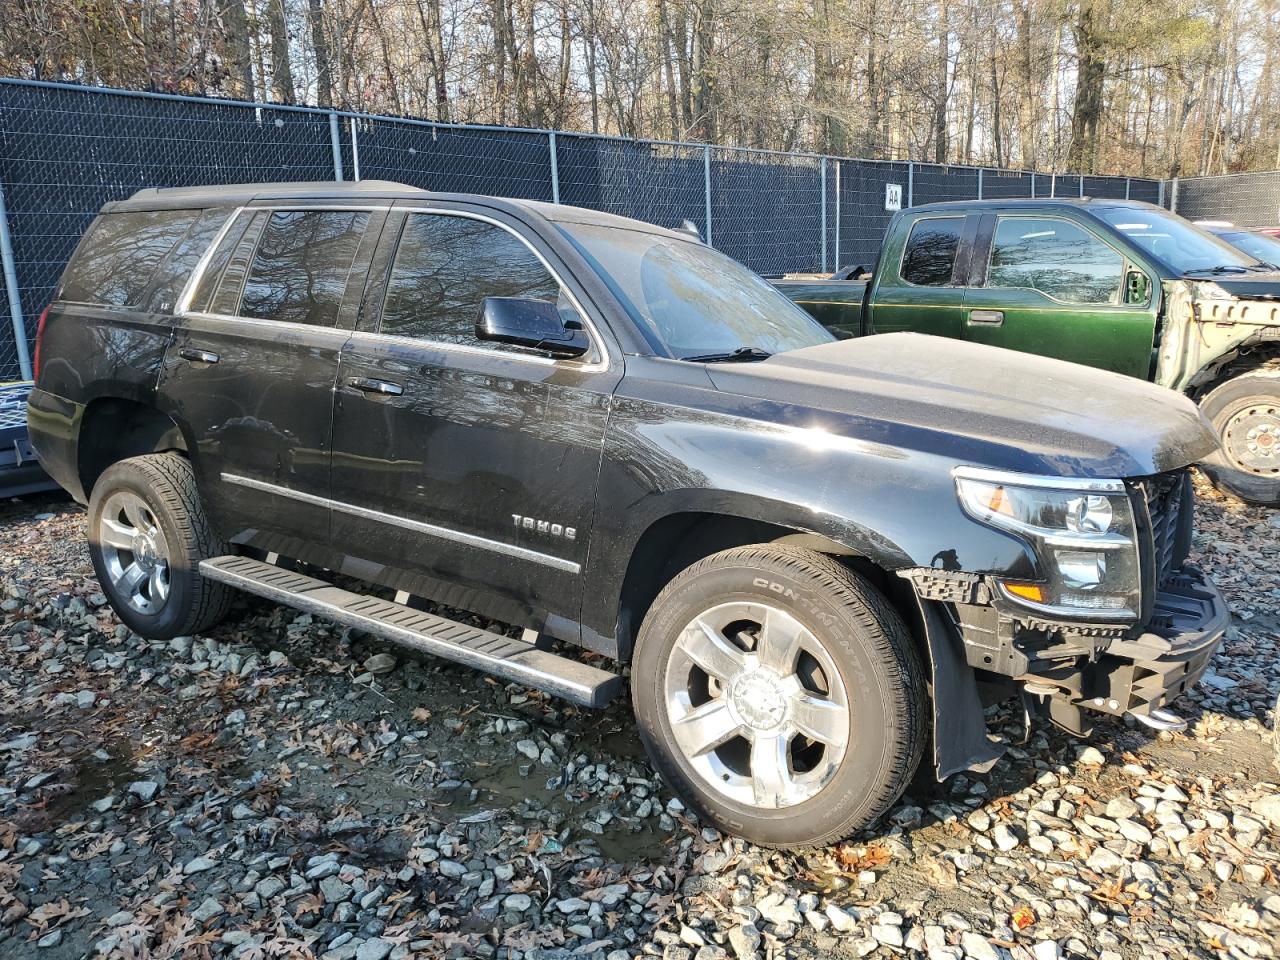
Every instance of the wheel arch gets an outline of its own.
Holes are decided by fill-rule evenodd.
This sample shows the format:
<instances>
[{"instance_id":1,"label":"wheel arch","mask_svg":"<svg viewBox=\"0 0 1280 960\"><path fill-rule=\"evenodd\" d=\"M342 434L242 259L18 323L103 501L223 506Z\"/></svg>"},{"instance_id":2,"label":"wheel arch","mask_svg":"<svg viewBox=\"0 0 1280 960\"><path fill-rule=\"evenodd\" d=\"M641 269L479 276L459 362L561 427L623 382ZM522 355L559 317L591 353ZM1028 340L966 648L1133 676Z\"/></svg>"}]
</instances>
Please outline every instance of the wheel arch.
<instances>
[{"instance_id":1,"label":"wheel arch","mask_svg":"<svg viewBox=\"0 0 1280 960\"><path fill-rule=\"evenodd\" d=\"M909 625L918 615L909 584L892 574L898 552L886 543L883 551L868 550L862 539L816 530L792 518L780 517L763 518L743 510L705 506L678 510L653 519L636 539L619 586L616 640L619 660L629 660L644 616L662 588L681 571L707 556L736 547L765 543L790 545L830 556L868 578L888 597Z\"/></svg>"},{"instance_id":2,"label":"wheel arch","mask_svg":"<svg viewBox=\"0 0 1280 960\"><path fill-rule=\"evenodd\" d=\"M1194 376L1192 385L1187 391L1189 396L1198 403L1217 387L1239 376L1262 369L1280 368L1280 339L1266 339L1256 336L1205 365Z\"/></svg>"},{"instance_id":3,"label":"wheel arch","mask_svg":"<svg viewBox=\"0 0 1280 960\"><path fill-rule=\"evenodd\" d=\"M163 452L177 452L189 457L189 445L181 428L173 419L153 406L133 399L115 396L104 396L93 399L86 407L80 422L77 447L77 473L86 501L98 478L112 464L130 457Z\"/></svg>"}]
</instances>

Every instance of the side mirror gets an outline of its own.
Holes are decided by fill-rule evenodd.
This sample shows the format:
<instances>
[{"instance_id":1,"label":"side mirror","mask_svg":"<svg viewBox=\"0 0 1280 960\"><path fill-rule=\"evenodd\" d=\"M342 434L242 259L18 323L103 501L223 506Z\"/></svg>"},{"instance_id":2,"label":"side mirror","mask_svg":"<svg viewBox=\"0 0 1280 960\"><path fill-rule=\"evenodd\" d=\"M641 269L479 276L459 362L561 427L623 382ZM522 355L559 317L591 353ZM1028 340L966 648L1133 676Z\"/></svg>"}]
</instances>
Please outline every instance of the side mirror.
<instances>
[{"instance_id":1,"label":"side mirror","mask_svg":"<svg viewBox=\"0 0 1280 960\"><path fill-rule=\"evenodd\" d=\"M1150 296L1150 280L1142 270L1132 269L1126 274L1125 291L1125 304L1138 305L1147 303Z\"/></svg>"},{"instance_id":2,"label":"side mirror","mask_svg":"<svg viewBox=\"0 0 1280 960\"><path fill-rule=\"evenodd\" d=\"M479 340L510 344L546 351L557 357L566 358L580 357L590 349L590 341L579 320L565 321L554 303L534 298L486 297L475 325L475 335Z\"/></svg>"}]
</instances>

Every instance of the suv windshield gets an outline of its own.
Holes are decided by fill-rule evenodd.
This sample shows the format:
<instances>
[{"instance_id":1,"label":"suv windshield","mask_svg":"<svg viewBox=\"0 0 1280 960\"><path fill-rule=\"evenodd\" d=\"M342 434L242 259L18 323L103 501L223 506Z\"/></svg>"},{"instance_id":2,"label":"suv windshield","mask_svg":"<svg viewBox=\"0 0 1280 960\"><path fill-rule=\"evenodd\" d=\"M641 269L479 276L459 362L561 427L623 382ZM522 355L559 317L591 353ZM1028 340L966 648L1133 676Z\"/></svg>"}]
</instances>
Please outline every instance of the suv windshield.
<instances>
[{"instance_id":1,"label":"suv windshield","mask_svg":"<svg viewBox=\"0 0 1280 960\"><path fill-rule=\"evenodd\" d=\"M1115 228L1180 274L1194 273L1222 269L1232 273L1262 266L1258 261L1180 217L1162 210L1123 206L1099 206L1090 208L1090 212Z\"/></svg>"},{"instance_id":2,"label":"suv windshield","mask_svg":"<svg viewBox=\"0 0 1280 960\"><path fill-rule=\"evenodd\" d=\"M561 221L557 225L593 265L649 339L680 359L703 358L758 360L765 356L830 341L836 337L762 278L730 258L701 243L643 231Z\"/></svg>"}]
</instances>

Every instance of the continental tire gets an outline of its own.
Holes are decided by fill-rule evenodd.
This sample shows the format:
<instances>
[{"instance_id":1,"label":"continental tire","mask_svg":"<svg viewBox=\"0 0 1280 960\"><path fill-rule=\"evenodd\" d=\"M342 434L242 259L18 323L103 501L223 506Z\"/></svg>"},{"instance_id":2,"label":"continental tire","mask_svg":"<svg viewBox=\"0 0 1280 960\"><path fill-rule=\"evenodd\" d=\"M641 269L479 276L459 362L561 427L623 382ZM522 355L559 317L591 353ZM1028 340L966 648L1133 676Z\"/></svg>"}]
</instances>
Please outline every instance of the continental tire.
<instances>
[{"instance_id":1,"label":"continental tire","mask_svg":"<svg viewBox=\"0 0 1280 960\"><path fill-rule=\"evenodd\" d=\"M119 617L137 634L158 640L205 631L224 617L232 595L228 587L202 577L197 571L200 560L226 553L226 547L216 537L202 507L191 465L185 458L172 454L154 454L122 460L105 470L94 485L88 509L88 530L91 558L103 590Z\"/></svg>"},{"instance_id":2,"label":"continental tire","mask_svg":"<svg viewBox=\"0 0 1280 960\"><path fill-rule=\"evenodd\" d=\"M927 694L918 652L901 618L869 582L825 555L793 547L762 545L730 549L702 560L677 575L656 598L640 628L632 678L633 700L642 739L654 767L697 813L726 831L766 846L790 848L824 845L843 838L883 815L900 796L918 767L926 738Z\"/></svg>"},{"instance_id":3,"label":"continental tire","mask_svg":"<svg viewBox=\"0 0 1280 960\"><path fill-rule=\"evenodd\" d=\"M1236 376L1220 384L1201 399L1200 404L1203 413L1212 422L1221 444L1220 448L1202 463L1202 467L1218 487L1250 503L1273 506L1280 504L1280 366L1269 366Z\"/></svg>"}]
</instances>

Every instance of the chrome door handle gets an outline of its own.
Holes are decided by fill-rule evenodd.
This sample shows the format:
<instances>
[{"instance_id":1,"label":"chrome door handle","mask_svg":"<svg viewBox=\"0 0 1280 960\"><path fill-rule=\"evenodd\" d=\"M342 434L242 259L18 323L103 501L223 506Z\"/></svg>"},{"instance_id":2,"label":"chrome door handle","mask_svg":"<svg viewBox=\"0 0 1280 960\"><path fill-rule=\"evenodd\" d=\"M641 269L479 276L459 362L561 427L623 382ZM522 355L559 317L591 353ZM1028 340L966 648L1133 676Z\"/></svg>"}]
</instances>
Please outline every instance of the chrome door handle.
<instances>
[{"instance_id":1,"label":"chrome door handle","mask_svg":"<svg viewBox=\"0 0 1280 960\"><path fill-rule=\"evenodd\" d=\"M387 396L399 396L404 392L401 385L386 381L360 377L352 377L347 380L348 386L362 392Z\"/></svg>"},{"instance_id":2,"label":"chrome door handle","mask_svg":"<svg viewBox=\"0 0 1280 960\"><path fill-rule=\"evenodd\" d=\"M180 356L185 360L196 363L210 364L214 364L218 363L220 358L218 354L214 352L195 348L184 348L179 351Z\"/></svg>"},{"instance_id":3,"label":"chrome door handle","mask_svg":"<svg viewBox=\"0 0 1280 960\"><path fill-rule=\"evenodd\" d=\"M994 326L1002 326L1004 319L1003 311L982 309L977 309L969 311L968 322L971 325Z\"/></svg>"}]
</instances>

